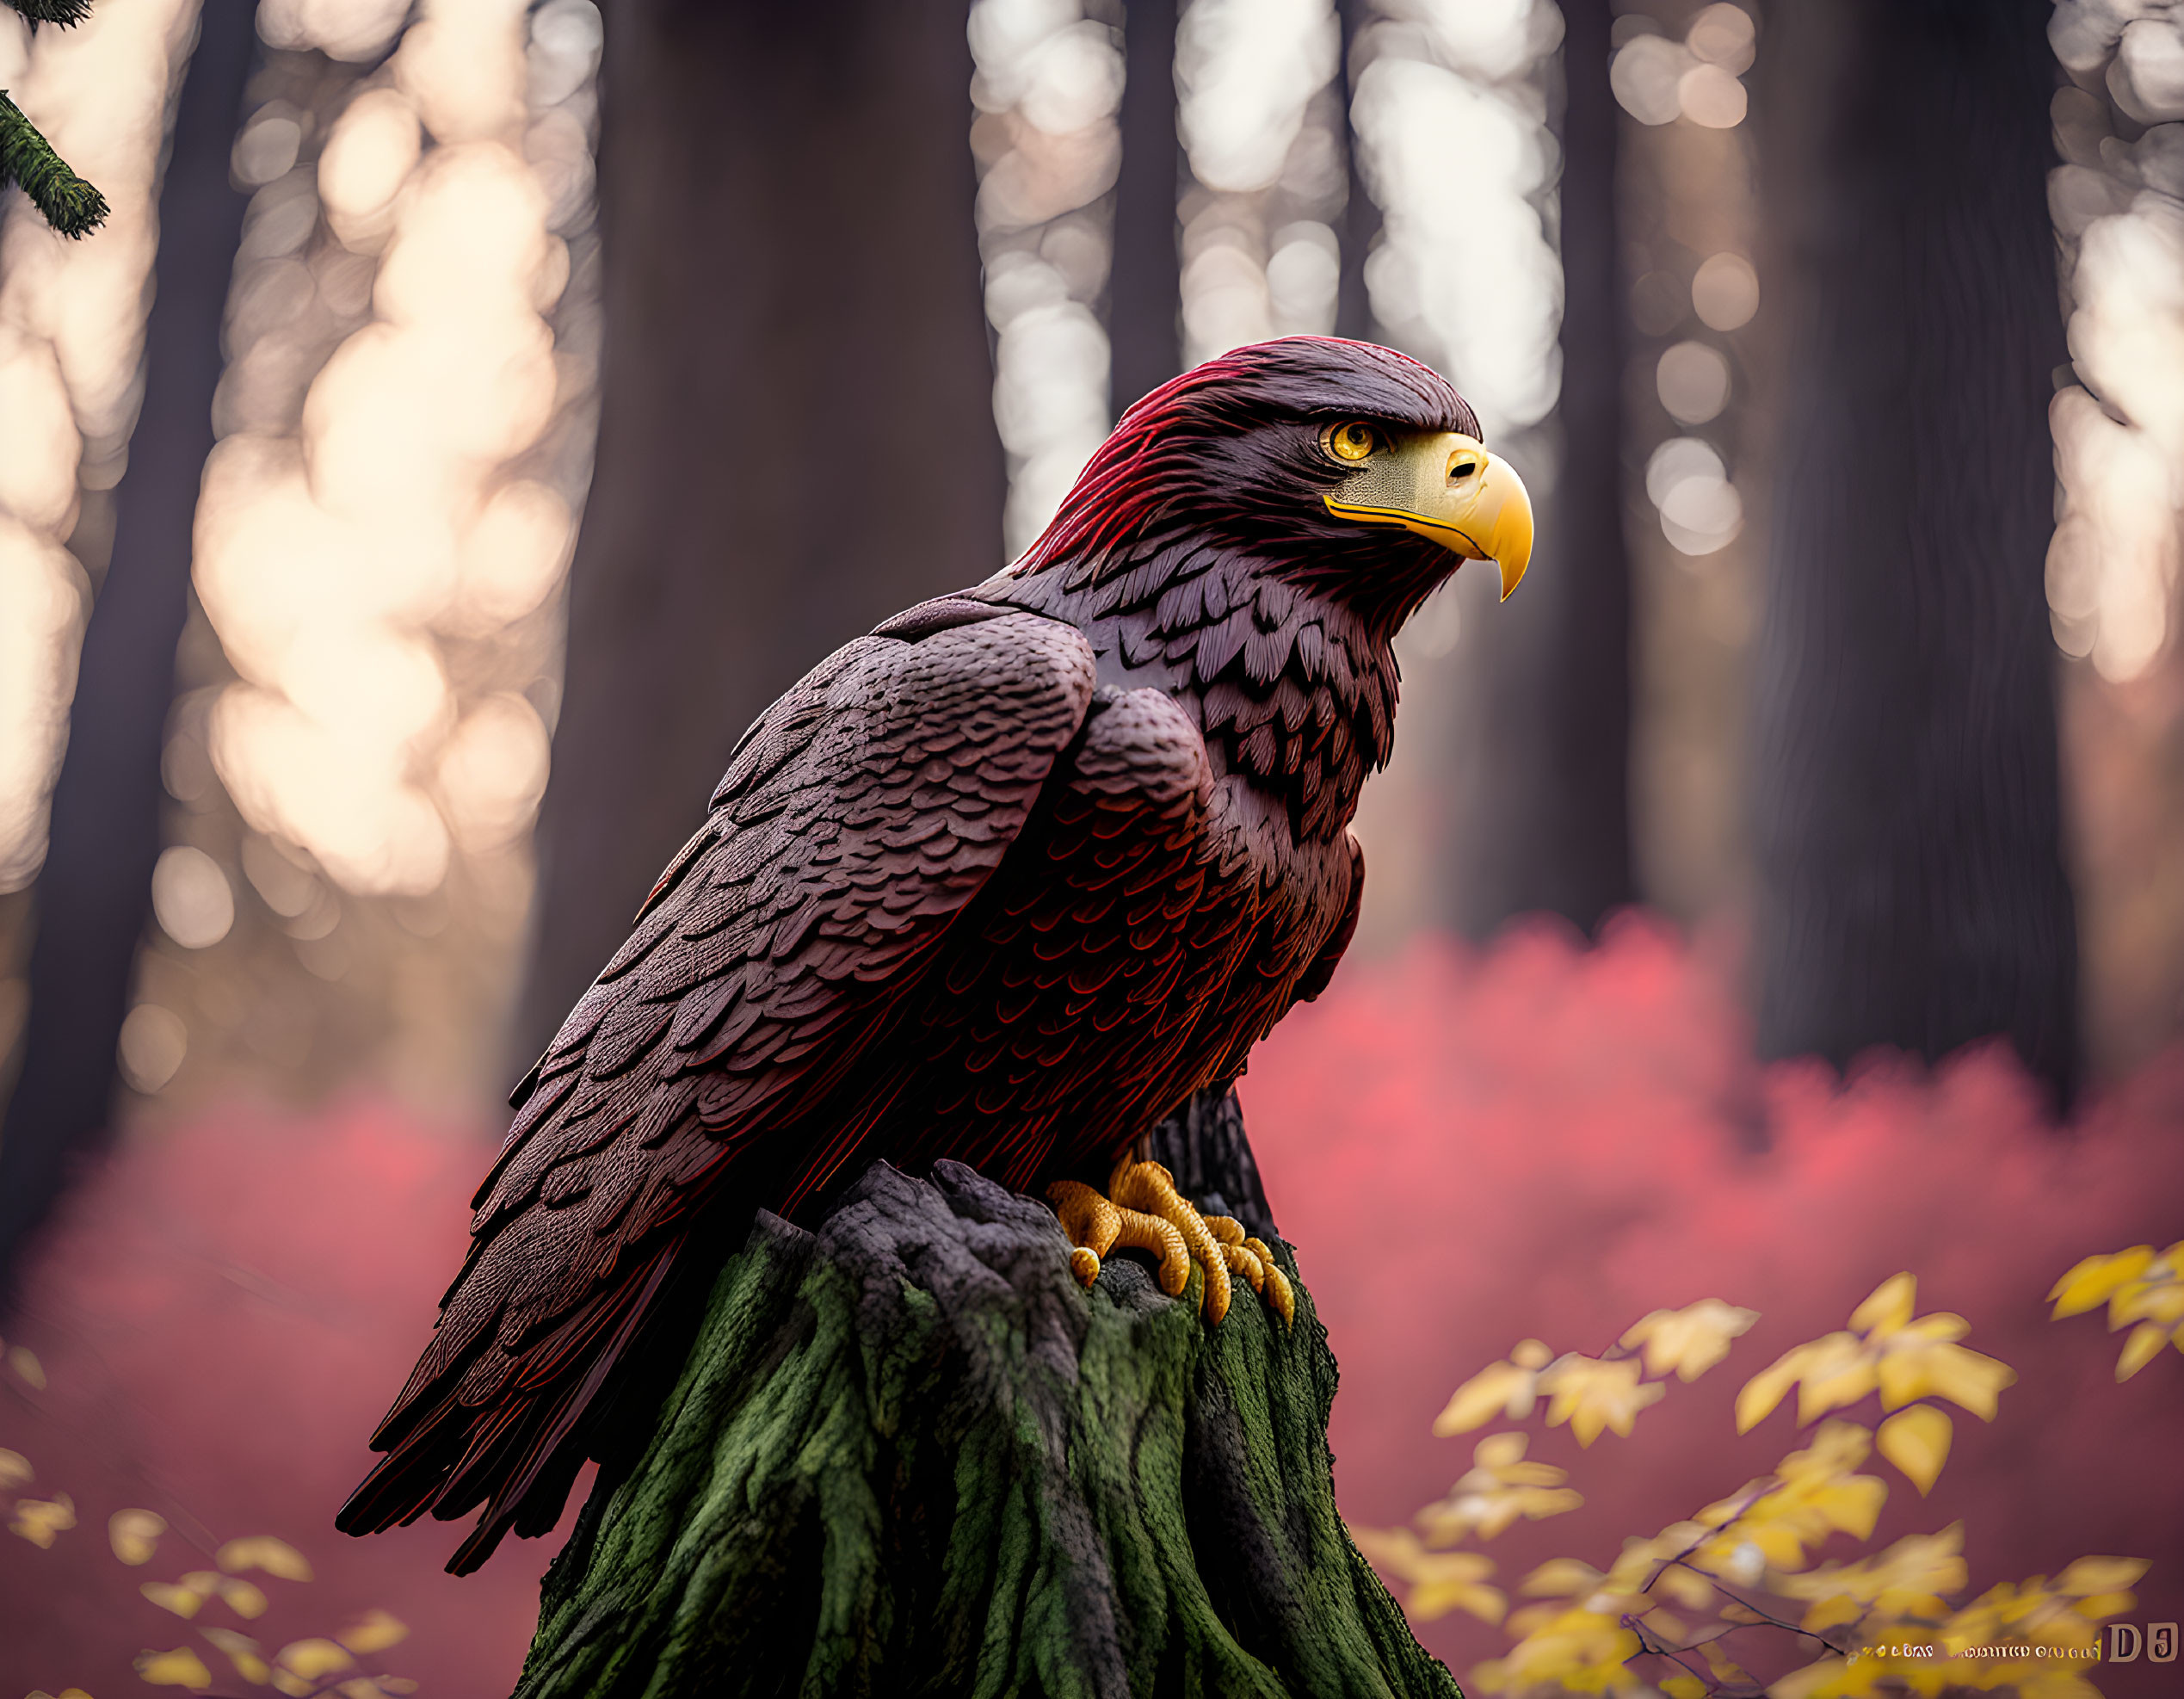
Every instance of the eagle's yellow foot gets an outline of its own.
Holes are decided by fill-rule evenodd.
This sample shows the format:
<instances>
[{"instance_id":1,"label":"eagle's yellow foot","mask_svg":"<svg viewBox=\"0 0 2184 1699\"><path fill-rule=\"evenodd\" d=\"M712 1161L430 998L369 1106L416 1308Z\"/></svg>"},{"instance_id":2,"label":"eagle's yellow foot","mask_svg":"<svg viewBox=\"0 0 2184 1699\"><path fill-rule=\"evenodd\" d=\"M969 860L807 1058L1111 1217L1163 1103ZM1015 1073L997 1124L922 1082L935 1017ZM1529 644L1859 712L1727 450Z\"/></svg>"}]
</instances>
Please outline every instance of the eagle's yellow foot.
<instances>
[{"instance_id":1,"label":"eagle's yellow foot","mask_svg":"<svg viewBox=\"0 0 2184 1699\"><path fill-rule=\"evenodd\" d=\"M1116 1248L1144 1248L1160 1258L1157 1278L1163 1290L1173 1297L1184 1291L1194 1261L1206 1271L1201 1313L1216 1324L1225 1315L1232 1295L1231 1272L1239 1274L1277 1309L1286 1324L1293 1324L1294 1296L1288 1282L1263 1242L1249 1237L1232 1218L1204 1216L1176 1191L1171 1173L1160 1164L1138 1161L1126 1154L1114 1170L1107 1197L1077 1182L1056 1182L1048 1192L1072 1245L1071 1270L1087 1288L1098 1278L1101 1257Z\"/></svg>"}]
</instances>

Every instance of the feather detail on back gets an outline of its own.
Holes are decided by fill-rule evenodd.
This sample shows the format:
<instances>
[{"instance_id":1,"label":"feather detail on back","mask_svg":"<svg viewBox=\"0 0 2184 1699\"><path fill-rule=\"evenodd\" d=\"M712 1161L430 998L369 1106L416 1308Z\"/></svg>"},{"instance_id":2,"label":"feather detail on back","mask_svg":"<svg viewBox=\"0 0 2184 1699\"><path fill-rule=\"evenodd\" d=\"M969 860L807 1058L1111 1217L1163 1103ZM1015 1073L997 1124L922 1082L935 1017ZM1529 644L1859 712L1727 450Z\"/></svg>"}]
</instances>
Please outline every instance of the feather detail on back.
<instances>
[{"instance_id":1,"label":"feather detail on back","mask_svg":"<svg viewBox=\"0 0 2184 1699\"><path fill-rule=\"evenodd\" d=\"M824 1160L824 1148L781 1151L769 1137L839 1091L961 912L997 869L1084 717L1093 690L1094 659L1081 634L1041 617L967 603L910 640L873 635L832 655L752 727L714 795L712 816L656 886L631 936L571 1014L530 1078L501 1157L477 1195L470 1257L446 1298L435 1338L372 1443L388 1455L344 1507L337 1525L353 1533L488 1506L451 1568L475 1568L509 1526L551 1525L583 1455L585 1414L607 1387L688 1239L697 1210L724 1186L798 1184L797 1159Z\"/></svg>"}]
</instances>

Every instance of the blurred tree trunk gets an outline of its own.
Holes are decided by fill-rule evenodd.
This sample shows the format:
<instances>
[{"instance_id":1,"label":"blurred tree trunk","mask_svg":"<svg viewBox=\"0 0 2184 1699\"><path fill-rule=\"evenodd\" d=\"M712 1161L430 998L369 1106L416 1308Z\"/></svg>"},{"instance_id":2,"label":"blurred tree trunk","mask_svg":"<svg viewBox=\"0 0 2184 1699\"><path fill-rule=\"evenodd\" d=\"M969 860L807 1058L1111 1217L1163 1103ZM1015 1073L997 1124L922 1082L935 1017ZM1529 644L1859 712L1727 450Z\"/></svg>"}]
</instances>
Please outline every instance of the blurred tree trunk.
<instances>
[{"instance_id":1,"label":"blurred tree trunk","mask_svg":"<svg viewBox=\"0 0 2184 1699\"><path fill-rule=\"evenodd\" d=\"M1337 0L1340 41L1337 76L1347 171L1347 189L1339 234L1341 252L1335 334L1355 340L1374 340L1374 324L1365 266L1380 228L1380 215L1365 182L1353 117L1357 79L1364 67L1358 53L1360 41L1375 15L1373 0Z\"/></svg>"},{"instance_id":2,"label":"blurred tree trunk","mask_svg":"<svg viewBox=\"0 0 2184 1699\"><path fill-rule=\"evenodd\" d=\"M1178 186L1182 169L1174 76L1178 0L1128 0L1125 22L1126 78L1119 120L1122 158L1116 188L1109 287L1110 383L1111 413L1114 416L1181 370Z\"/></svg>"},{"instance_id":3,"label":"blurred tree trunk","mask_svg":"<svg viewBox=\"0 0 2184 1699\"><path fill-rule=\"evenodd\" d=\"M1564 0L1560 215L1564 292L1560 404L1545 433L1559 460L1542 498L1538 557L1521 588L1469 644L1464 794L1456 830L1456 918L1464 930L1480 936L1520 912L1551 911L1589 933L1610 910L1634 900L1629 817L1631 570L1624 534L1622 387L1626 354L1616 186L1618 108L1609 86L1610 0Z\"/></svg>"},{"instance_id":4,"label":"blurred tree trunk","mask_svg":"<svg viewBox=\"0 0 2184 1699\"><path fill-rule=\"evenodd\" d=\"M1770 279L1785 360L1768 584L1757 677L1757 952L1761 1043L1768 1056L1817 1053L1841 1064L1869 1045L1897 1045L1932 1058L1985 1035L2006 1034L2037 1074L2067 1102L2077 1060L2075 917L2062 858L2052 647L2042 583L2055 485L2046 412L2052 368L2064 357L2045 176L2051 161L2049 104L2055 80L2043 0L1805 0L1771 10L1761 62L1774 68L1759 99L1767 210L1775 226Z\"/></svg>"},{"instance_id":5,"label":"blurred tree trunk","mask_svg":"<svg viewBox=\"0 0 2184 1699\"><path fill-rule=\"evenodd\" d=\"M572 572L565 701L541 819L537 936L518 1038L534 1053L619 944L658 871L701 819L706 798L746 724L824 654L908 603L984 578L999 565L1003 481L972 218L968 53L962 7L830 0L795 6L706 5L693 0L633 0L610 14L602 73L603 405L596 470Z\"/></svg>"},{"instance_id":6,"label":"blurred tree trunk","mask_svg":"<svg viewBox=\"0 0 2184 1699\"><path fill-rule=\"evenodd\" d=\"M48 851L37 884L23 1065L0 1133L0 1294L17 1273L27 1241L65 1191L75 1163L102 1148L113 1109L118 1039L128 1004L136 953L149 917L151 876L161 849L161 755L188 598L194 514L205 463L213 444L211 409L222 365L221 326L247 199L230 181L230 156L256 41L252 0L206 0L178 104L159 203L154 295L146 325L145 387L126 474L116 490L114 547L83 635L65 754L52 800Z\"/></svg>"}]
</instances>

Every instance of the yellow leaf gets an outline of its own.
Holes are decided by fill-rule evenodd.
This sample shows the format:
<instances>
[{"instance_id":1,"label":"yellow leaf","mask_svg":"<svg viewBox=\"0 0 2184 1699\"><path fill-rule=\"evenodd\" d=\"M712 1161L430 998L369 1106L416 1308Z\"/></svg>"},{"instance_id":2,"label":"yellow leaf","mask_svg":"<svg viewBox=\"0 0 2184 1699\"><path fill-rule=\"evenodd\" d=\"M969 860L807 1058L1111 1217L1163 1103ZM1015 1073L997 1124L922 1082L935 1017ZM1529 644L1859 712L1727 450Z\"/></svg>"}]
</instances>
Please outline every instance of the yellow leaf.
<instances>
[{"instance_id":1,"label":"yellow leaf","mask_svg":"<svg viewBox=\"0 0 2184 1699\"><path fill-rule=\"evenodd\" d=\"M1916 1303L1916 1279L1909 1272L1902 1272L1884 1282L1861 1303L1848 1319L1851 1329L1871 1334L1890 1334L1910 1322Z\"/></svg>"},{"instance_id":2,"label":"yellow leaf","mask_svg":"<svg viewBox=\"0 0 2184 1699\"><path fill-rule=\"evenodd\" d=\"M186 1620L193 1617L203 1603L203 1595L186 1586L157 1582L141 1584L139 1591L153 1603Z\"/></svg>"},{"instance_id":3,"label":"yellow leaf","mask_svg":"<svg viewBox=\"0 0 2184 1699\"><path fill-rule=\"evenodd\" d=\"M1798 1418L1800 1427L1810 1424L1831 1410L1854 1403L1866 1395L1877 1385L1878 1371L1874 1356L1851 1333L1834 1333L1816 1343L1802 1375Z\"/></svg>"},{"instance_id":4,"label":"yellow leaf","mask_svg":"<svg viewBox=\"0 0 2184 1699\"><path fill-rule=\"evenodd\" d=\"M50 1501L19 1500L15 1506L9 1530L41 1549L50 1549L59 1535L77 1526L77 1517L71 1496L61 1492Z\"/></svg>"},{"instance_id":5,"label":"yellow leaf","mask_svg":"<svg viewBox=\"0 0 2184 1699\"><path fill-rule=\"evenodd\" d=\"M1628 1436L1638 1412L1663 1396L1665 1389L1657 1383L1640 1384L1638 1363L1630 1359L1607 1362L1571 1355L1558 1360L1539 1375L1539 1388L1552 1395L1547 1424L1558 1425L1566 1421L1582 1446L1589 1446L1604 1429Z\"/></svg>"},{"instance_id":6,"label":"yellow leaf","mask_svg":"<svg viewBox=\"0 0 2184 1699\"><path fill-rule=\"evenodd\" d=\"M1459 1579L1422 1582L1413 1585L1407 1608L1415 1621L1432 1621L1459 1608L1490 1624L1498 1624L1506 1608L1506 1597L1498 1589Z\"/></svg>"},{"instance_id":7,"label":"yellow leaf","mask_svg":"<svg viewBox=\"0 0 2184 1699\"><path fill-rule=\"evenodd\" d=\"M223 1578L217 1587L220 1597L238 1615L246 1619L254 1619L264 1614L269 1605L264 1592L253 1584L233 1578Z\"/></svg>"},{"instance_id":8,"label":"yellow leaf","mask_svg":"<svg viewBox=\"0 0 2184 1699\"><path fill-rule=\"evenodd\" d=\"M1550 1617L1532 1619L1534 1623L1499 1663L1497 1680L1500 1691L1531 1694L1540 1690L1600 1693L1630 1690L1633 1678L1625 1665L1639 1651L1639 1637L1612 1615L1582 1608L1560 1610Z\"/></svg>"},{"instance_id":9,"label":"yellow leaf","mask_svg":"<svg viewBox=\"0 0 2184 1699\"><path fill-rule=\"evenodd\" d=\"M2060 1278L2047 1295L2054 1303L2051 1319L2059 1319L2089 1311L2104 1304L2117 1289L2132 1281L2156 1259L2153 1246L2142 1245L2109 1256L2094 1256L2084 1258Z\"/></svg>"},{"instance_id":10,"label":"yellow leaf","mask_svg":"<svg viewBox=\"0 0 2184 1699\"><path fill-rule=\"evenodd\" d=\"M1784 1355L1776 1362L1748 1381L1739 1393L1736 1406L1736 1418L1738 1433L1746 1432L1775 1409L1798 1379L1805 1347L1799 1347Z\"/></svg>"},{"instance_id":11,"label":"yellow leaf","mask_svg":"<svg viewBox=\"0 0 2184 1699\"><path fill-rule=\"evenodd\" d=\"M2082 1596L2125 1591L2136 1585L2150 1566L2147 1561L2136 1559L2088 1555L2074 1561L2054 1580L2054 1591L2068 1596Z\"/></svg>"},{"instance_id":12,"label":"yellow leaf","mask_svg":"<svg viewBox=\"0 0 2184 1699\"><path fill-rule=\"evenodd\" d=\"M1658 1577L1657 1587L1677 1603L1694 1610L1708 1609L1714 1601L1714 1587L1706 1577L1692 1569L1678 1566L1669 1566Z\"/></svg>"},{"instance_id":13,"label":"yellow leaf","mask_svg":"<svg viewBox=\"0 0 2184 1699\"><path fill-rule=\"evenodd\" d=\"M1705 1699L1709 1690L1707 1684L1698 1677L1690 1674L1666 1677L1659 1684L1661 1690L1669 1699Z\"/></svg>"},{"instance_id":14,"label":"yellow leaf","mask_svg":"<svg viewBox=\"0 0 2184 1699\"><path fill-rule=\"evenodd\" d=\"M27 1459L17 1452L0 1447L0 1492L6 1492L32 1480L34 1472Z\"/></svg>"},{"instance_id":15,"label":"yellow leaf","mask_svg":"<svg viewBox=\"0 0 2184 1699\"><path fill-rule=\"evenodd\" d=\"M1888 1622L1910 1617L1930 1621L1945 1614L1942 1596L1957 1592L1967 1584L1968 1572L1961 1554L1963 1526L1959 1522L1934 1535L1905 1536L1881 1553L1848 1566L1828 1564L1803 1575L1779 1577L1774 1586L1783 1597L1815 1602L1802 1625L1814 1632L1871 1615Z\"/></svg>"},{"instance_id":16,"label":"yellow leaf","mask_svg":"<svg viewBox=\"0 0 2184 1699\"><path fill-rule=\"evenodd\" d=\"M1508 1601L1499 1590L1484 1584L1495 1567L1490 1560L1475 1553L1431 1552L1407 1529L1351 1528L1350 1535L1360 1552L1385 1573L1404 1585L1404 1608L1414 1621L1429 1621L1459 1608L1490 1622L1500 1622Z\"/></svg>"},{"instance_id":17,"label":"yellow leaf","mask_svg":"<svg viewBox=\"0 0 2184 1699\"><path fill-rule=\"evenodd\" d=\"M1766 1690L1769 1699L1868 1699L1879 1691L1878 1682L1888 1671L1881 1659L1864 1656L1854 1663L1840 1658L1823 1659L1777 1679Z\"/></svg>"},{"instance_id":18,"label":"yellow leaf","mask_svg":"<svg viewBox=\"0 0 2184 1699\"><path fill-rule=\"evenodd\" d=\"M336 1638L353 1653L365 1655L389 1648L407 1638L410 1631L404 1623L384 1609L375 1608L367 1612L361 1620L340 1632Z\"/></svg>"},{"instance_id":19,"label":"yellow leaf","mask_svg":"<svg viewBox=\"0 0 2184 1699\"><path fill-rule=\"evenodd\" d=\"M158 1539L167 1529L163 1518L147 1510L126 1509L113 1513L108 1521L109 1544L116 1558L124 1564L133 1566L144 1565L155 1555Z\"/></svg>"},{"instance_id":20,"label":"yellow leaf","mask_svg":"<svg viewBox=\"0 0 2184 1699\"><path fill-rule=\"evenodd\" d=\"M2184 1319L2184 1279L2180 1279L2180 1270L2184 1268L2184 1245L2172 1247L2139 1278L2119 1288L2109 1301L2109 1325L2112 1331L2130 1321L2150 1320L2173 1326Z\"/></svg>"},{"instance_id":21,"label":"yellow leaf","mask_svg":"<svg viewBox=\"0 0 2184 1699\"><path fill-rule=\"evenodd\" d=\"M1759 1313L1710 1297L1676 1311L1654 1310L1625 1332L1619 1342L1626 1349L1644 1345L1646 1372L1661 1376L1673 1370L1688 1383L1724 1358L1732 1340L1744 1333L1759 1319Z\"/></svg>"},{"instance_id":22,"label":"yellow leaf","mask_svg":"<svg viewBox=\"0 0 2184 1699\"><path fill-rule=\"evenodd\" d=\"M283 1579L306 1583L313 1579L312 1567L303 1555L287 1544L272 1536L261 1535L230 1540L219 1548L215 1559L221 1568L231 1572L256 1568Z\"/></svg>"},{"instance_id":23,"label":"yellow leaf","mask_svg":"<svg viewBox=\"0 0 2184 1699\"><path fill-rule=\"evenodd\" d=\"M239 1676L253 1684L265 1685L272 1672L256 1640L237 1631L216 1627L207 1627L198 1631L229 1658Z\"/></svg>"},{"instance_id":24,"label":"yellow leaf","mask_svg":"<svg viewBox=\"0 0 2184 1699\"><path fill-rule=\"evenodd\" d=\"M1570 1598L1583 1597L1596 1590L1604 1578L1601 1572L1576 1559L1551 1560L1533 1570L1521 1585L1519 1591L1527 1595Z\"/></svg>"},{"instance_id":25,"label":"yellow leaf","mask_svg":"<svg viewBox=\"0 0 2184 1699\"><path fill-rule=\"evenodd\" d=\"M210 1671L193 1649L184 1646L166 1653L146 1652L135 1659L135 1669L142 1680L152 1685L170 1685L197 1689L209 1688L212 1679Z\"/></svg>"},{"instance_id":26,"label":"yellow leaf","mask_svg":"<svg viewBox=\"0 0 2184 1699\"><path fill-rule=\"evenodd\" d=\"M322 1638L311 1638L293 1642L283 1647L276 1656L276 1662L284 1669L298 1676L313 1679L352 1667L355 1661L347 1650L334 1641Z\"/></svg>"},{"instance_id":27,"label":"yellow leaf","mask_svg":"<svg viewBox=\"0 0 2184 1699\"><path fill-rule=\"evenodd\" d=\"M1828 1422L1817 1431L1808 1447L1787 1455L1777 1467L1776 1473L1792 1482L1827 1480L1858 1466L1870 1455L1872 1434L1858 1423L1838 1419Z\"/></svg>"},{"instance_id":28,"label":"yellow leaf","mask_svg":"<svg viewBox=\"0 0 2184 1699\"><path fill-rule=\"evenodd\" d=\"M2132 1331L2126 1341L2115 1368L2115 1379L2120 1383L2132 1377L2157 1355L2168 1338L2168 1330L2153 1322L2141 1322Z\"/></svg>"},{"instance_id":29,"label":"yellow leaf","mask_svg":"<svg viewBox=\"0 0 2184 1699\"><path fill-rule=\"evenodd\" d=\"M270 1677L272 1686L292 1699L307 1699L319 1690L315 1681L299 1677L285 1670L275 1669Z\"/></svg>"},{"instance_id":30,"label":"yellow leaf","mask_svg":"<svg viewBox=\"0 0 2184 1699\"><path fill-rule=\"evenodd\" d=\"M27 1347L16 1346L8 1350L6 1359L9 1366L23 1382L34 1389L43 1391L47 1386L47 1378L39 1358Z\"/></svg>"},{"instance_id":31,"label":"yellow leaf","mask_svg":"<svg viewBox=\"0 0 2184 1699\"><path fill-rule=\"evenodd\" d=\"M1520 1420L1530 1413L1534 1399L1535 1371L1507 1361L1490 1366L1459 1387L1434 1420L1432 1432L1443 1438L1470 1430L1502 1414Z\"/></svg>"},{"instance_id":32,"label":"yellow leaf","mask_svg":"<svg viewBox=\"0 0 2184 1699\"><path fill-rule=\"evenodd\" d=\"M1494 1538L1520 1517L1535 1520L1582 1508L1582 1496L1564 1486L1567 1473L1554 1466L1523 1461L1529 1436L1515 1431L1489 1436L1474 1449L1475 1467L1458 1480L1447 1496L1417 1512L1413 1520L1435 1545L1453 1545L1468 1537Z\"/></svg>"},{"instance_id":33,"label":"yellow leaf","mask_svg":"<svg viewBox=\"0 0 2184 1699\"><path fill-rule=\"evenodd\" d=\"M1866 1608L1857 1600L1847 1595L1838 1594L1823 1599L1810 1609L1800 1620L1799 1628L1810 1633L1822 1635L1829 1628L1860 1620L1866 1614Z\"/></svg>"},{"instance_id":34,"label":"yellow leaf","mask_svg":"<svg viewBox=\"0 0 2184 1699\"><path fill-rule=\"evenodd\" d=\"M1997 1360L1952 1343L1936 1342L1912 1329L1900 1333L1879 1363L1884 1406L1893 1409L1920 1397L1935 1396L1947 1399L1990 1421L1995 1417L1999 1393L2017 1381L2014 1371ZM1922 1318L1918 1328L1941 1317Z\"/></svg>"},{"instance_id":35,"label":"yellow leaf","mask_svg":"<svg viewBox=\"0 0 2184 1699\"><path fill-rule=\"evenodd\" d=\"M1904 1408L1879 1424L1875 1443L1879 1452L1916 1485L1922 1496L1928 1492L1945 1465L1951 1448L1953 1429L1946 1413L1927 1404Z\"/></svg>"},{"instance_id":36,"label":"yellow leaf","mask_svg":"<svg viewBox=\"0 0 2184 1699\"><path fill-rule=\"evenodd\" d=\"M1723 1683L1752 1685L1751 1678L1747 1671L1723 1652L1718 1643L1713 1640L1701 1641L1699 1650L1717 1680Z\"/></svg>"}]
</instances>

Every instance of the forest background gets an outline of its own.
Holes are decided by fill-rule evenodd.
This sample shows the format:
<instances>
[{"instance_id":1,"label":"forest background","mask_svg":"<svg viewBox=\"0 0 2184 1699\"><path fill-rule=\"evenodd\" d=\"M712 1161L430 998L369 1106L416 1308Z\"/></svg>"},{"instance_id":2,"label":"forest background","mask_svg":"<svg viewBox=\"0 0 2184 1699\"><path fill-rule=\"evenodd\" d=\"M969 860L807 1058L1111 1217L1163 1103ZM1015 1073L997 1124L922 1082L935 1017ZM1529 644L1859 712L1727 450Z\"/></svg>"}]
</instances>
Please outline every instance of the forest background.
<instances>
[{"instance_id":1,"label":"forest background","mask_svg":"<svg viewBox=\"0 0 2184 1699\"><path fill-rule=\"evenodd\" d=\"M1798 1430L1787 1409L1731 1442L1735 1388L1903 1270L2019 1376L1927 1496L1896 1482L1875 1541L1963 1523L1970 1594L2100 1554L2148 1560L2136 1618L2184 1616L2183 1357L2169 1351L2119 1385L2099 1326L2048 1322L2048 1289L2080 1259L2184 1233L2184 658L2176 638L2184 412L2184 18L2155 0L1805 0L1765 7L1660 0L979 0L972 8L478 0L103 0L71 28L0 15L0 86L112 205L103 228L70 242L10 191L0 233L0 1246L9 1290L0 1381L0 1690L121 1692L292 1648L283 1689L489 1693L513 1681L552 1542L514 1542L470 1581L441 1576L447 1528L341 1541L328 1523L460 1258L466 1200L500 1129L497 1099L614 945L751 716L820 655L904 604L984 577L1032 538L1120 407L1187 364L1266 335L1336 331L1399 345L1451 374L1539 500L1534 572L1506 609L1465 574L1406 632L1400 750L1360 818L1371 874L1359 943L1326 999L1284 1024L1242 1086L1260 1165L1346 1372L1332 1430L1345 1514L1385 1535L1473 1469L1474 1438L1434 1436L1449 1393L1529 1338L1597 1355L1646 1312L1713 1297L1759 1313L1723 1367L1590 1447L1533 1420L1531 1461L1567 1470L1586 1507L1472 1541L1454 1575L1510 1591L1549 1556L1593 1563L1771 1468ZM1423 1640L1461 1672L1505 1646L1501 1631L1392 1562ZM2104 1692L2167 1690L2145 1663L2093 1676Z\"/></svg>"}]
</instances>

